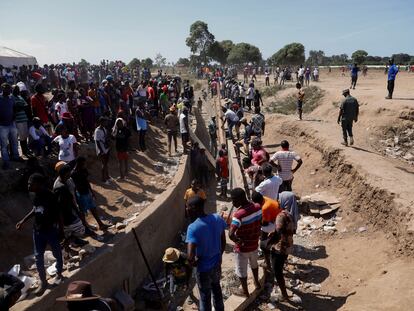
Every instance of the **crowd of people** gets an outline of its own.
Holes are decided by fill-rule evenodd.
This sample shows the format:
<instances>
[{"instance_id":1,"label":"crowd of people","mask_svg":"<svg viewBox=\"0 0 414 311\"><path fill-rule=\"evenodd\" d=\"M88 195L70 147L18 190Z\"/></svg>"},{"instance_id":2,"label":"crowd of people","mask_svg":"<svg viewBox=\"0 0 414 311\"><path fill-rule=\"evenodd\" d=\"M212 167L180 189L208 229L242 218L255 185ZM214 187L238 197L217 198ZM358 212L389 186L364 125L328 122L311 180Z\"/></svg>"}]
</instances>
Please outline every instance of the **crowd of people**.
<instances>
[{"instance_id":1,"label":"crowd of people","mask_svg":"<svg viewBox=\"0 0 414 311\"><path fill-rule=\"evenodd\" d=\"M79 143L97 141L97 152L106 167L107 140L113 135L117 141L118 157L123 164L127 157L127 128L137 130L139 139L138 148L141 152L146 150L145 138L150 118L164 118L168 114L190 110L194 100L194 92L187 80L184 84L179 76L171 77L159 71L153 78L145 67L142 71L127 68L122 62L116 62L111 69L106 61L99 66L73 65L44 66L43 68L23 66L12 72L9 68L0 71L0 125L1 155L4 169L10 169L10 161L23 161L22 156L49 156L54 144L59 146L59 160L70 162L75 160ZM178 132L178 125L174 122L167 122L173 135ZM187 130L180 127L182 135ZM105 182L108 176L103 176Z\"/></svg>"},{"instance_id":2,"label":"crowd of people","mask_svg":"<svg viewBox=\"0 0 414 311\"><path fill-rule=\"evenodd\" d=\"M248 188L233 188L229 194L235 210L230 219L216 214L206 214L204 208L207 197L203 187L208 187L210 180L209 166L205 149L196 142L190 143L189 117L194 101L194 91L188 82L159 72L153 78L148 70L130 70L120 61L110 70L108 62L103 61L100 66L52 65L41 68L20 68L13 71L6 69L1 74L0 118L1 155L4 169L9 169L12 161L29 161L33 170L28 179L28 189L32 194L33 209L15 226L19 230L33 217L33 237L36 265L40 280L36 295L42 295L49 286L44 265L44 255L47 245L51 247L56 263L57 274L53 282L56 286L62 282L63 260L76 253L72 247L86 245L84 237L96 235L94 228L86 220L87 213L91 212L100 230L106 230L108 226L100 219L94 192L89 181L85 158L78 155L82 144L93 143L101 166L102 182L110 185L112 181L108 169L111 146L110 139L114 139L121 179L127 178L129 173L128 154L131 150L130 141L133 131L137 131L137 148L141 153L146 151L146 134L151 119L159 118L166 128L168 155L172 156L172 143L177 154L177 138L180 133L184 153L189 153L194 179L184 196L186 217L189 223L186 240L188 246L186 256L172 248L165 255L164 263L186 266L187 283L191 265L197 268L196 278L200 293L200 310L211 310L212 297L215 310L224 310L223 298L220 285L221 271L221 258L226 245L225 229L228 229L228 238L234 242L235 272L241 282L242 290L239 294L249 298L247 276L248 264L252 270L256 288L260 288L258 269L259 252L263 254L266 271L273 273L281 294L281 299L291 300L287 293L282 269L293 247L293 236L296 232L299 213L293 188L294 175L303 162L300 156L290 149L289 141L283 140L279 151L271 156L261 142L265 132L265 117L260 110L263 105L260 91L255 87L256 71L251 71L251 81L246 80L249 71L244 72L245 81L239 82L234 76L218 70L208 82L211 96L219 96L224 100L222 123L227 126L227 136L232 139L248 180ZM221 197L228 198L229 167L228 150L225 144L218 147L218 125L213 115L207 126L210 139L209 151L216 160L215 170ZM344 98L338 118L343 130L344 145L353 144L352 124L358 120L358 103L348 89L343 91ZM298 112L301 120L304 94L301 86L308 86L310 78L318 82L319 75L318 68L311 69L301 66L296 69ZM52 188L48 188L48 178L36 163L38 157L49 157L57 150L56 176ZM292 72L289 68L275 69L275 83L282 84ZM391 99L397 69L390 63L388 87ZM355 64L351 70L351 88L355 89L359 67ZM270 70L265 69L265 84L270 85ZM76 284L82 287L91 284Z\"/></svg>"},{"instance_id":3,"label":"crowd of people","mask_svg":"<svg viewBox=\"0 0 414 311\"><path fill-rule=\"evenodd\" d=\"M289 148L289 143L285 140L281 142L281 150L270 157L261 140L265 132L265 117L260 111L261 101L254 102L254 113L249 113L249 107L242 104L239 91L242 84L231 78L213 79L208 83L216 83L215 90L211 95L225 98L222 110L224 116L222 122L227 125L227 137L233 139L237 153L243 162L244 172L248 178L249 189L235 188L228 193L229 167L228 150L225 143L218 148L217 139L218 126L214 115L208 124L208 132L211 140L210 147L211 154L216 158L216 175L220 188L220 196L225 199L230 195L234 211L227 214L208 214L204 211L207 196L202 187L206 185L195 178L184 196L186 210L185 215L189 221L186 240L188 246L186 254L175 250L177 261L182 255L186 260L181 261L182 266L193 266L197 268L196 279L200 294L199 310L212 310L212 303L215 310L224 310L222 290L220 286L221 272L221 260L226 244L225 230L228 230L228 238L234 242L235 272L241 282L242 290L235 293L249 298L247 276L248 264L251 267L256 288L260 288L258 265L259 252L264 255L266 271L274 274L281 293L281 299L291 300L287 293L283 275L283 268L288 256L292 252L293 242L293 235L296 231L299 213L295 195L292 191L293 174L300 168L303 162L299 155ZM254 90L254 80L249 83ZM293 167L293 161L298 164Z\"/></svg>"},{"instance_id":4,"label":"crowd of people","mask_svg":"<svg viewBox=\"0 0 414 311\"><path fill-rule=\"evenodd\" d=\"M15 225L17 230L23 228L29 220L33 219L33 239L35 260L40 282L35 294L41 296L49 286L44 265L44 253L49 245L56 260L56 277L52 280L53 286L62 283L63 262L76 254L78 248L89 243L85 238L89 236L99 239L98 230L105 232L110 226L101 220L100 211L97 206L95 193L91 185L85 157L81 156L83 148L90 145L95 147L97 161L101 162L101 179L103 184L109 185L113 183L108 167L111 152L115 151L119 167L119 180L128 179L129 169L128 159L130 151L145 152L147 148L146 137L150 122L165 129L168 142L168 150L171 157L171 141L177 154L177 135L181 134L184 154L189 152L189 118L194 100L193 86L177 76L172 77L160 71L152 76L148 69L139 70L127 68L123 62L116 62L111 68L106 60L99 65L53 65L40 67L0 68L0 134L2 167L5 171L13 167L13 161L26 162L27 173L25 177L26 189L30 192L33 209ZM50 176L39 163L41 159L54 166L56 175ZM85 220L88 213L92 214L97 226Z\"/></svg>"}]
</instances>

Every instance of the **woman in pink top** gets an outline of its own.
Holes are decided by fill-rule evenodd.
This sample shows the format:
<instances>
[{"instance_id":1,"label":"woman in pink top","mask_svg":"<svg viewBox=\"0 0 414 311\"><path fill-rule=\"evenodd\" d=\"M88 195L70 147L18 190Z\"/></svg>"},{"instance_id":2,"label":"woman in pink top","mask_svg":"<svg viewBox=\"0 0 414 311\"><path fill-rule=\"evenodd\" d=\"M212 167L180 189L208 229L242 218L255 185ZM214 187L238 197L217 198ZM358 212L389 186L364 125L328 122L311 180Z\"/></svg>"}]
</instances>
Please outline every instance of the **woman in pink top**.
<instances>
[{"instance_id":1,"label":"woman in pink top","mask_svg":"<svg viewBox=\"0 0 414 311\"><path fill-rule=\"evenodd\" d=\"M269 160L269 156L267 152L262 146L262 141L258 138L257 137L252 140L251 145L252 148L251 153L251 164L259 166L263 163Z\"/></svg>"}]
</instances>

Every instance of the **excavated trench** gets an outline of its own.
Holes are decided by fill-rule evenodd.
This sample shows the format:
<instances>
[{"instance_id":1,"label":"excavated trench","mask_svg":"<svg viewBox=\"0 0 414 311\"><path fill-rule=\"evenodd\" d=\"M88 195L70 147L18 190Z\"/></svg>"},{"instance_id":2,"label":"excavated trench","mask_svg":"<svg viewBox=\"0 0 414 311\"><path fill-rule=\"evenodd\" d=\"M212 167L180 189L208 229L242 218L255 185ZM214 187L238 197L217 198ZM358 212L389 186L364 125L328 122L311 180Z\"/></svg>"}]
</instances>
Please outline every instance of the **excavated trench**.
<instances>
[{"instance_id":1,"label":"excavated trench","mask_svg":"<svg viewBox=\"0 0 414 311\"><path fill-rule=\"evenodd\" d=\"M399 254L410 255L414 254L414 246L411 233L407 230L405 225L409 219L409 213L396 199L396 195L386 189L382 189L371 184L368 180L367 176L364 172L348 161L340 149L329 146L323 141L316 136L314 132L305 129L292 122L287 121L280 123L276 130L278 134L286 137L287 132L292 139L297 141L295 145L302 144L306 144L321 154L321 164L330 174L331 185L344 195L347 199L347 206L351 207L352 211L379 230L382 230L386 235L388 239L393 239L398 246L396 250Z\"/></svg>"}]
</instances>

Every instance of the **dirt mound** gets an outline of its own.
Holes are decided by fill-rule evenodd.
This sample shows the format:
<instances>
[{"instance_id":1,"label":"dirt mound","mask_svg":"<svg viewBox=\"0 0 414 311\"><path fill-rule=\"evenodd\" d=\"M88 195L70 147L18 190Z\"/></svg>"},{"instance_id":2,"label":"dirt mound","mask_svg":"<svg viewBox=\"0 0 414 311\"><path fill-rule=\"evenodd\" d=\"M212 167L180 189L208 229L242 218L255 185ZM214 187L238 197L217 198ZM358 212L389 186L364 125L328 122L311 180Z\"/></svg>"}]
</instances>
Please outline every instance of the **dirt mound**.
<instances>
[{"instance_id":1,"label":"dirt mound","mask_svg":"<svg viewBox=\"0 0 414 311\"><path fill-rule=\"evenodd\" d=\"M404 225L409 219L408 213L402 211L401 207L397 207L394 194L385 189L381 189L370 184L367 180L366 176L359 169L349 162L339 149L329 146L314 133L300 124L287 121L280 123L280 126L275 130L282 134L288 134L303 143L309 144L322 154L322 163L333 176L332 180L340 190L342 188L348 199L347 205L352 206L352 211L357 213L366 220L373 224L376 228L388 233L387 237L397 240L399 245L398 252L409 255L414 254L414 247L411 236Z\"/></svg>"},{"instance_id":2,"label":"dirt mound","mask_svg":"<svg viewBox=\"0 0 414 311\"><path fill-rule=\"evenodd\" d=\"M277 98L268 105L265 110L272 113L291 114L295 114L297 107L297 101L296 94L290 94L290 95L278 98ZM303 110L306 114L312 111L320 104L322 99L324 95L324 91L316 86L311 86L303 89L305 94L303 106Z\"/></svg>"}]
</instances>

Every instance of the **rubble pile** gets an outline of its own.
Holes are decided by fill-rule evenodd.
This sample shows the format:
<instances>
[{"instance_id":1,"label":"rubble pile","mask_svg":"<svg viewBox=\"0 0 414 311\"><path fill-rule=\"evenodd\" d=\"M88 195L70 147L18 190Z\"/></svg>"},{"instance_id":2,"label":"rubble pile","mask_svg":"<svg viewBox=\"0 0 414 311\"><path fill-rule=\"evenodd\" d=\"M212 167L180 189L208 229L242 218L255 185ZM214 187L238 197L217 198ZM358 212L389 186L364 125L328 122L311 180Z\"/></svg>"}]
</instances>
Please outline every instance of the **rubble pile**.
<instances>
[{"instance_id":1,"label":"rubble pile","mask_svg":"<svg viewBox=\"0 0 414 311\"><path fill-rule=\"evenodd\" d=\"M406 126L398 127L390 129L386 139L379 140L381 146L379 151L384 153L389 157L397 159L401 159L411 164L414 164L414 125L410 125Z\"/></svg>"}]
</instances>

